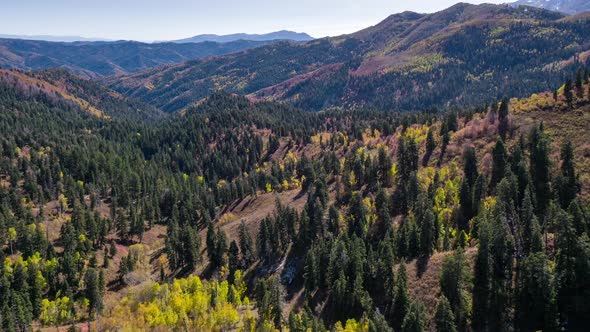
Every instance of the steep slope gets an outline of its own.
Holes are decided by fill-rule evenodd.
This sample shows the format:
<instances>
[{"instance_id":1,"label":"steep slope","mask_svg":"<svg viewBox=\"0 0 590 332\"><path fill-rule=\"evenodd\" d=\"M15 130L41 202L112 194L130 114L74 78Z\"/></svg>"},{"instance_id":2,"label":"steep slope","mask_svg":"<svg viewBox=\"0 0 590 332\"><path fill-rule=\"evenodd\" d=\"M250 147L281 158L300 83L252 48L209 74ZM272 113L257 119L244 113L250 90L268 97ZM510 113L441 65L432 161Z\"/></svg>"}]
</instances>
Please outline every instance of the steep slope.
<instances>
[{"instance_id":1,"label":"steep slope","mask_svg":"<svg viewBox=\"0 0 590 332\"><path fill-rule=\"evenodd\" d=\"M27 96L40 98L55 103L67 103L83 112L96 117L107 119L112 117L134 119L142 119L148 121L154 120L163 116L162 112L141 102L132 100L95 82L81 78L64 70L55 69L30 73L14 70L0 69L0 82L14 88Z\"/></svg>"},{"instance_id":2,"label":"steep slope","mask_svg":"<svg viewBox=\"0 0 590 332\"><path fill-rule=\"evenodd\" d=\"M159 43L151 44L129 41L107 42L85 42L65 43L29 40L7 39L0 39L0 67L25 70L36 70L60 67L86 77L96 77L108 75L126 74L144 70L161 65L179 63L193 59L216 55L222 55L268 44L268 41L237 41L223 44L212 42L180 44L174 43Z\"/></svg>"},{"instance_id":3,"label":"steep slope","mask_svg":"<svg viewBox=\"0 0 590 332\"><path fill-rule=\"evenodd\" d=\"M590 19L583 15L574 20L564 19L564 15L546 10L507 6L459 4L440 12L426 15L407 12L391 16L379 24L354 34L312 41L304 44L281 43L227 56L209 58L127 76L108 79L107 83L117 91L140 98L169 112L181 110L216 90L223 89L257 99L287 101L300 108L318 110L334 106L352 108L375 108L387 110L411 110L456 104L473 105L505 95L526 96L534 92L544 90L561 82L564 75L570 75L577 66L574 62L585 62L590 48ZM551 81L540 79L548 74Z\"/></svg>"},{"instance_id":4,"label":"steep slope","mask_svg":"<svg viewBox=\"0 0 590 332\"><path fill-rule=\"evenodd\" d=\"M310 41L314 38L305 33L299 33L291 31L283 30L264 34L253 34L239 33L226 35L206 34L198 35L183 39L171 41L177 43L199 43L208 41L212 42L223 43L232 42L241 40L254 41L268 41L279 40L302 41Z\"/></svg>"},{"instance_id":5,"label":"steep slope","mask_svg":"<svg viewBox=\"0 0 590 332\"><path fill-rule=\"evenodd\" d=\"M590 10L590 1L586 0L520 0L511 4L511 5L516 6L531 6L545 9L555 11L561 12L569 14L574 14L579 13Z\"/></svg>"},{"instance_id":6,"label":"steep slope","mask_svg":"<svg viewBox=\"0 0 590 332\"><path fill-rule=\"evenodd\" d=\"M326 64L342 62L350 59L354 51L358 46L358 41L351 40L335 45L330 40L322 39L303 44L288 42L282 42L221 57L215 57L191 61L178 65L154 69L128 76L109 78L106 81L110 87L124 94L139 98L168 112L178 111L198 101L212 92L221 89L226 89L232 92L243 94L253 93L264 88L280 83L300 74L307 73L320 68Z\"/></svg>"}]
</instances>

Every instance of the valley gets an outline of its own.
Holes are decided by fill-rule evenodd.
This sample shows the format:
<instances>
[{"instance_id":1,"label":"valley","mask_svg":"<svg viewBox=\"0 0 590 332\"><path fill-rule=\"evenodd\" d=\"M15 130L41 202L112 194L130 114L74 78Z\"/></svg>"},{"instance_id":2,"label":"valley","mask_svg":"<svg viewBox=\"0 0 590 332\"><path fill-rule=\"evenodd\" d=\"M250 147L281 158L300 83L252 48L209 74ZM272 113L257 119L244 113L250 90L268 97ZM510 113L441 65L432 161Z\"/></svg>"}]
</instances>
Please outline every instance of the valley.
<instances>
[{"instance_id":1,"label":"valley","mask_svg":"<svg viewBox=\"0 0 590 332\"><path fill-rule=\"evenodd\" d=\"M0 41L0 227L0 331L386 331L584 331L589 321L590 278L590 25L589 12L573 15L530 7L460 4L430 15L404 11L357 33L305 41L251 40L181 43Z\"/></svg>"}]
</instances>

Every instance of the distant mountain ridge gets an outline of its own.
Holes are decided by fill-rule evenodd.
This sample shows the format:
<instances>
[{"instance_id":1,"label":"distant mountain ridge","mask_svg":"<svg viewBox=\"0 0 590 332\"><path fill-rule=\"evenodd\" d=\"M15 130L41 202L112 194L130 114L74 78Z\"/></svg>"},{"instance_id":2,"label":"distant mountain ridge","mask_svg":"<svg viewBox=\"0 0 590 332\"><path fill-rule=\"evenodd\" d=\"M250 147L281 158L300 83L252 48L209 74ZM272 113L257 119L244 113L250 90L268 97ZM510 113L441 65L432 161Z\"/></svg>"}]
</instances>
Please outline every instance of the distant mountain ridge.
<instances>
[{"instance_id":1,"label":"distant mountain ridge","mask_svg":"<svg viewBox=\"0 0 590 332\"><path fill-rule=\"evenodd\" d=\"M349 109L362 108L388 110L418 110L435 107L476 105L506 96L523 96L553 88L590 58L590 15L570 16L552 11L528 7L515 8L507 5L473 5L461 3L434 14L401 13L393 15L377 25L349 35L319 39L304 43L284 42L224 56L197 60L164 68L157 68L132 75L107 79L106 83L112 88L126 95L138 98L167 112L184 110L217 90L249 96L253 100L283 101L307 110L321 110L335 107Z\"/></svg>"},{"instance_id":2,"label":"distant mountain ridge","mask_svg":"<svg viewBox=\"0 0 590 332\"><path fill-rule=\"evenodd\" d=\"M352 34L303 42L277 41L250 41L187 43L91 42L61 43L0 39L0 67L31 70L59 67L89 78L106 77L102 81L121 94L137 98L166 112L182 111L219 89L246 96L254 100L273 100L287 102L306 110L319 110L331 108L364 108L388 110L414 110L455 105L476 105L508 95L517 97L552 88L590 59L590 13L568 16L563 13L531 7L516 7L508 5L473 5L461 3L439 12L430 14L406 12L393 15L376 25ZM552 81L543 80L545 76L551 77Z\"/></svg>"},{"instance_id":3,"label":"distant mountain ridge","mask_svg":"<svg viewBox=\"0 0 590 332\"><path fill-rule=\"evenodd\" d=\"M20 35L0 34L0 39L10 39L33 40L39 41L58 42L105 42L114 41L109 39L103 38L93 38L77 36L64 36L42 35Z\"/></svg>"},{"instance_id":4,"label":"distant mountain ridge","mask_svg":"<svg viewBox=\"0 0 590 332\"><path fill-rule=\"evenodd\" d=\"M131 41L101 42L53 42L30 40L8 39L0 39L0 67L9 69L32 70L39 70L51 68L59 68L66 69L83 77L90 78L112 75L120 75L132 73L163 65L175 64L205 57L223 55L269 44L272 41L239 41L224 43L209 42L180 44L176 43L143 43Z\"/></svg>"},{"instance_id":5,"label":"distant mountain ridge","mask_svg":"<svg viewBox=\"0 0 590 332\"><path fill-rule=\"evenodd\" d=\"M177 43L195 43L206 42L206 41L222 43L232 42L240 40L259 41L287 40L296 41L309 41L315 39L307 34L284 30L264 34L253 34L239 33L226 35L206 34L199 35L183 39L171 41Z\"/></svg>"},{"instance_id":6,"label":"distant mountain ridge","mask_svg":"<svg viewBox=\"0 0 590 332\"><path fill-rule=\"evenodd\" d=\"M569 14L575 14L580 13L586 11L590 11L590 0L520 0L511 4L511 5L516 6L529 6L541 8L549 10L561 12Z\"/></svg>"}]
</instances>

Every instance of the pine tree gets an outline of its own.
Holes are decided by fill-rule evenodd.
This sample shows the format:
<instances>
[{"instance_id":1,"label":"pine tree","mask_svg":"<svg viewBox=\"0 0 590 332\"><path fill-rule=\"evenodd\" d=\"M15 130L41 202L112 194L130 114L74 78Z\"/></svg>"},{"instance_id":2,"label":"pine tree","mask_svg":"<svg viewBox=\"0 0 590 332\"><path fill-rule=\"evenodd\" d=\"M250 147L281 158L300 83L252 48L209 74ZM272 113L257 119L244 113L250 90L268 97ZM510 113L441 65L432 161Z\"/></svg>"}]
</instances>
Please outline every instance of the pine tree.
<instances>
[{"instance_id":1,"label":"pine tree","mask_svg":"<svg viewBox=\"0 0 590 332\"><path fill-rule=\"evenodd\" d=\"M32 306L32 311L33 317L38 317L40 312L41 306L41 302L44 291L43 288L44 288L42 276L41 272L36 264L30 264L28 267L28 284L30 285L29 294L30 298L30 302Z\"/></svg>"},{"instance_id":2,"label":"pine tree","mask_svg":"<svg viewBox=\"0 0 590 332\"><path fill-rule=\"evenodd\" d=\"M562 145L561 152L561 158L562 162L561 167L561 174L558 183L557 188L559 200L563 209L567 208L572 201L577 195L580 189L577 176L575 171L574 158L574 149L572 143L569 141Z\"/></svg>"},{"instance_id":3,"label":"pine tree","mask_svg":"<svg viewBox=\"0 0 590 332\"><path fill-rule=\"evenodd\" d=\"M491 229L489 221L484 219L479 221L478 236L478 250L475 258L474 271L473 304L473 311L472 328L476 331L489 331L488 315L490 303L491 271L491 255L490 251L491 239Z\"/></svg>"},{"instance_id":4,"label":"pine tree","mask_svg":"<svg viewBox=\"0 0 590 332\"><path fill-rule=\"evenodd\" d=\"M427 166L429 162L433 152L436 147L436 143L433 135L432 128L429 128L427 135L426 142L426 150L423 159L422 163L423 167Z\"/></svg>"},{"instance_id":5,"label":"pine tree","mask_svg":"<svg viewBox=\"0 0 590 332\"><path fill-rule=\"evenodd\" d=\"M568 212L572 218L572 223L575 229L578 236L580 236L584 233L588 233L588 221L586 215L583 210L578 199L574 199L570 204L568 208Z\"/></svg>"},{"instance_id":6,"label":"pine tree","mask_svg":"<svg viewBox=\"0 0 590 332\"><path fill-rule=\"evenodd\" d=\"M581 305L589 298L590 292L586 284L587 278L590 277L590 241L587 235L577 236L569 215L563 211L558 211L557 215L555 218L558 223L558 231L556 235L556 243L555 245L557 253L555 270L557 279L557 302L562 322L567 322L567 328L573 330L584 330L587 323L587 318L590 311L585 305Z\"/></svg>"},{"instance_id":7,"label":"pine tree","mask_svg":"<svg viewBox=\"0 0 590 332\"><path fill-rule=\"evenodd\" d=\"M515 250L514 239L509 229L508 222L502 207L498 206L494 212L496 219L493 224L493 234L490 249L492 269L491 272L491 285L489 312L489 327L492 331L508 329L512 324L510 317L510 311L513 291L512 286L512 269Z\"/></svg>"},{"instance_id":8,"label":"pine tree","mask_svg":"<svg viewBox=\"0 0 590 332\"><path fill-rule=\"evenodd\" d=\"M457 222L459 230L465 231L469 231L469 222L473 217L475 212L473 206L474 202L473 197L473 192L466 178L461 183L461 187L459 193L460 210L457 216Z\"/></svg>"},{"instance_id":9,"label":"pine tree","mask_svg":"<svg viewBox=\"0 0 590 332\"><path fill-rule=\"evenodd\" d=\"M178 224L176 219L173 218L168 222L167 235L165 242L165 248L167 256L171 269L179 269L182 265L182 247L181 236Z\"/></svg>"},{"instance_id":10,"label":"pine tree","mask_svg":"<svg viewBox=\"0 0 590 332\"><path fill-rule=\"evenodd\" d=\"M403 320L401 328L401 332L421 332L426 331L426 325L424 319L424 310L425 312L424 306L420 303L413 301L410 305L408 310Z\"/></svg>"},{"instance_id":11,"label":"pine tree","mask_svg":"<svg viewBox=\"0 0 590 332\"><path fill-rule=\"evenodd\" d=\"M133 207L130 211L130 233L133 235L137 236L140 243L142 242L145 229L144 220L140 217L142 216L137 214L135 209Z\"/></svg>"},{"instance_id":12,"label":"pine tree","mask_svg":"<svg viewBox=\"0 0 590 332\"><path fill-rule=\"evenodd\" d=\"M507 164L507 153L502 139L498 138L495 146L492 153L493 159L491 180L490 183L490 190L494 190L499 182L504 178L506 170Z\"/></svg>"},{"instance_id":13,"label":"pine tree","mask_svg":"<svg viewBox=\"0 0 590 332\"><path fill-rule=\"evenodd\" d=\"M368 230L369 222L367 218L368 212L366 207L363 201L360 193L353 193L352 200L349 211L352 219L349 230L351 234L356 234L360 238L365 238Z\"/></svg>"},{"instance_id":14,"label":"pine tree","mask_svg":"<svg viewBox=\"0 0 590 332\"><path fill-rule=\"evenodd\" d=\"M554 279L548 263L546 255L542 252L538 252L530 255L523 260L521 264L517 288L517 294L515 316L515 321L519 330L526 331L535 331L539 330L548 331L556 331L558 326L557 308L555 294Z\"/></svg>"},{"instance_id":15,"label":"pine tree","mask_svg":"<svg viewBox=\"0 0 590 332\"><path fill-rule=\"evenodd\" d=\"M405 265L402 261L399 266L395 288L393 303L389 311L390 318L394 330L400 330L405 317L408 312L410 304L410 300L407 285L407 278Z\"/></svg>"},{"instance_id":16,"label":"pine tree","mask_svg":"<svg viewBox=\"0 0 590 332\"><path fill-rule=\"evenodd\" d=\"M544 132L544 127L542 123L537 127L533 128L530 135L530 170L531 180L534 185L533 191L536 195L535 199L536 205L536 212L542 223L543 222L548 204L550 199L550 171L551 163L549 157L550 151L549 142Z\"/></svg>"},{"instance_id":17,"label":"pine tree","mask_svg":"<svg viewBox=\"0 0 590 332\"><path fill-rule=\"evenodd\" d=\"M456 132L458 128L457 123L457 116L458 118L457 111L455 110L451 110L447 115L446 120L447 128L449 132Z\"/></svg>"},{"instance_id":18,"label":"pine tree","mask_svg":"<svg viewBox=\"0 0 590 332\"><path fill-rule=\"evenodd\" d=\"M487 180L485 174L480 174L478 177L474 186L472 189L472 202L473 214L475 217L479 213L482 203L482 202L485 197L487 193Z\"/></svg>"},{"instance_id":19,"label":"pine tree","mask_svg":"<svg viewBox=\"0 0 590 332\"><path fill-rule=\"evenodd\" d=\"M393 332L393 330L389 325L386 320L384 316L376 310L376 311L373 312L373 317L370 319L368 332ZM323 328L322 331L324 330Z\"/></svg>"},{"instance_id":20,"label":"pine tree","mask_svg":"<svg viewBox=\"0 0 590 332\"><path fill-rule=\"evenodd\" d=\"M108 252L105 247L103 258L103 268L107 269L109 266L109 257Z\"/></svg>"},{"instance_id":21,"label":"pine tree","mask_svg":"<svg viewBox=\"0 0 590 332\"><path fill-rule=\"evenodd\" d=\"M479 175L478 170L478 164L475 149L471 146L467 146L464 151L463 154L464 165L463 169L465 177L470 187L474 186L475 182Z\"/></svg>"},{"instance_id":22,"label":"pine tree","mask_svg":"<svg viewBox=\"0 0 590 332\"><path fill-rule=\"evenodd\" d=\"M437 304L435 311L435 324L437 332L457 332L457 328L455 322L455 317L451 308L451 306L447 298L442 294Z\"/></svg>"},{"instance_id":23,"label":"pine tree","mask_svg":"<svg viewBox=\"0 0 590 332\"><path fill-rule=\"evenodd\" d=\"M447 298L450 304L451 308L454 308L456 319L456 324L461 331L467 328L467 320L470 313L467 298L467 281L469 277L464 255L463 249L457 249L454 254L446 257L443 262L440 278L441 293Z\"/></svg>"},{"instance_id":24,"label":"pine tree","mask_svg":"<svg viewBox=\"0 0 590 332\"><path fill-rule=\"evenodd\" d=\"M435 227L434 223L435 221L435 217L432 211L429 209L424 215L423 220L421 224L420 239L421 253L426 256L430 256L434 252L435 242Z\"/></svg>"},{"instance_id":25,"label":"pine tree","mask_svg":"<svg viewBox=\"0 0 590 332\"><path fill-rule=\"evenodd\" d=\"M118 237L123 241L127 241L129 237L130 233L130 228L129 221L123 210L118 210L117 212L116 225L116 229Z\"/></svg>"},{"instance_id":26,"label":"pine tree","mask_svg":"<svg viewBox=\"0 0 590 332\"><path fill-rule=\"evenodd\" d=\"M572 82L570 79L569 79L567 80L566 81L564 87L564 96L566 100L566 102L569 108L572 108L573 104Z\"/></svg>"},{"instance_id":27,"label":"pine tree","mask_svg":"<svg viewBox=\"0 0 590 332\"><path fill-rule=\"evenodd\" d=\"M216 236L216 240L215 247L216 251L214 255L215 259L211 262L217 267L222 267L228 265L228 257L227 253L228 249L227 237L225 233L222 229L218 227Z\"/></svg>"},{"instance_id":28,"label":"pine tree","mask_svg":"<svg viewBox=\"0 0 590 332\"><path fill-rule=\"evenodd\" d=\"M250 266L254 261L255 257L253 241L247 229L244 221L241 221L239 228L239 240L240 250L244 263L246 267Z\"/></svg>"},{"instance_id":29,"label":"pine tree","mask_svg":"<svg viewBox=\"0 0 590 332\"><path fill-rule=\"evenodd\" d=\"M379 178L383 186L388 187L392 186L393 180L390 171L393 165L393 163L390 157L387 153L384 148L380 148L378 152L378 166Z\"/></svg>"},{"instance_id":30,"label":"pine tree","mask_svg":"<svg viewBox=\"0 0 590 332\"><path fill-rule=\"evenodd\" d=\"M509 122L508 118L509 108L509 100L506 98L504 98L501 103L498 112L498 117L499 121L498 130L499 134L503 141L504 139L505 141L509 128Z\"/></svg>"},{"instance_id":31,"label":"pine tree","mask_svg":"<svg viewBox=\"0 0 590 332\"><path fill-rule=\"evenodd\" d=\"M197 266L201 260L200 251L201 253L201 241L199 236L197 230L190 226L187 226L187 228L183 234L182 239L182 243L183 253L182 253L184 265L188 267L189 270L193 270Z\"/></svg>"},{"instance_id":32,"label":"pine tree","mask_svg":"<svg viewBox=\"0 0 590 332\"><path fill-rule=\"evenodd\" d=\"M530 191L526 189L525 193L525 197L522 203L520 214L520 226L522 234L523 244L523 252L528 255L532 251L534 236L534 227L538 227L538 220L534 213L534 209L531 198Z\"/></svg>"},{"instance_id":33,"label":"pine tree","mask_svg":"<svg viewBox=\"0 0 590 332\"><path fill-rule=\"evenodd\" d=\"M97 314L101 312L103 307L102 292L100 286L99 277L95 269L91 268L87 270L84 281L85 285L85 296L89 301L89 315L92 317Z\"/></svg>"},{"instance_id":34,"label":"pine tree","mask_svg":"<svg viewBox=\"0 0 590 332\"><path fill-rule=\"evenodd\" d=\"M210 262L215 262L216 260L217 248L216 249L217 240L215 230L215 228L212 222L209 222L207 230L206 238L206 242L207 248L206 247L208 257Z\"/></svg>"},{"instance_id":35,"label":"pine tree","mask_svg":"<svg viewBox=\"0 0 590 332\"><path fill-rule=\"evenodd\" d=\"M228 259L230 275L230 278L232 278L235 271L239 269L241 266L239 254L239 249L237 244L235 240L230 243L228 254Z\"/></svg>"}]
</instances>

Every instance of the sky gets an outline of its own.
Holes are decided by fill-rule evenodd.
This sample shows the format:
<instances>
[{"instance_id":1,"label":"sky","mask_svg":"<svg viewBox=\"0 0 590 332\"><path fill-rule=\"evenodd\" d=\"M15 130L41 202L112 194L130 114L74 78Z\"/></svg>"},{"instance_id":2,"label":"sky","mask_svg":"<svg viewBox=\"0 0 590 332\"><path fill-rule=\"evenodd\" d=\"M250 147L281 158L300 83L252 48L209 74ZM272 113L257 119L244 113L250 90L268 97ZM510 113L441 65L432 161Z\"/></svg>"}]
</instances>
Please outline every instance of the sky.
<instances>
[{"instance_id":1,"label":"sky","mask_svg":"<svg viewBox=\"0 0 590 332\"><path fill-rule=\"evenodd\" d=\"M0 0L0 34L31 35L76 36L99 38L149 41L178 39L206 33L225 34L241 32L248 33L264 33L280 30L289 30L308 33L314 37L332 36L354 32L377 23L391 14L409 10L424 13L433 12L449 7L460 0L299 0L293 1L273 0L73 0ZM503 3L508 0L463 1L473 3Z\"/></svg>"}]
</instances>

